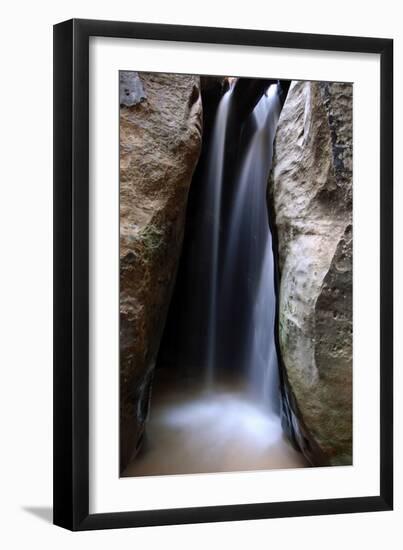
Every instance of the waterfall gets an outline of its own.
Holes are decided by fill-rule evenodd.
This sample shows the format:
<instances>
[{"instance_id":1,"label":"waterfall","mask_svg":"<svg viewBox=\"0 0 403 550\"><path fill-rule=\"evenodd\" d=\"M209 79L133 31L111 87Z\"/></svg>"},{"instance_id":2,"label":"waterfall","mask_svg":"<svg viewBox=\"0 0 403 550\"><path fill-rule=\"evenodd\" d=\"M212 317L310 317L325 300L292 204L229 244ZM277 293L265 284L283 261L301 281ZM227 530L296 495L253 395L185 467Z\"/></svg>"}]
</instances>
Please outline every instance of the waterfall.
<instances>
[{"instance_id":1,"label":"waterfall","mask_svg":"<svg viewBox=\"0 0 403 550\"><path fill-rule=\"evenodd\" d=\"M178 359L186 364L177 369L161 368L153 386L153 403L147 428L148 446L129 466L124 475L131 476L262 470L306 467L305 459L285 440L280 420L277 359L274 336L275 301L272 246L267 207L266 190L272 159L274 135L281 107L276 85L269 87L243 125L237 117L236 98L232 88L221 98L209 138L198 185L196 207L189 212L192 222L185 266L180 286L184 294L179 303L185 322L181 324L175 314L172 325L179 342L179 350L187 349Z\"/></svg>"},{"instance_id":2,"label":"waterfall","mask_svg":"<svg viewBox=\"0 0 403 550\"><path fill-rule=\"evenodd\" d=\"M242 369L246 374L252 394L264 402L274 410L279 410L278 369L274 335L275 308L274 271L271 235L269 225L267 202L267 184L272 161L274 136L281 109L281 105L276 85L272 85L259 101L250 117L254 130L234 183L233 202L229 210L229 228L225 252L225 264L222 282L223 293L226 297L223 307L227 307L232 300L239 300L241 307L233 309L233 313L239 320L243 333L237 348Z\"/></svg>"},{"instance_id":3,"label":"waterfall","mask_svg":"<svg viewBox=\"0 0 403 550\"><path fill-rule=\"evenodd\" d=\"M233 368L242 372L246 378L253 397L265 402L272 410L279 411L277 358L274 339L275 299L272 245L268 216L266 195L267 183L272 159L274 135L281 108L276 85L272 85L261 98L245 125L252 128L248 144L232 181L224 183L231 186L230 194L232 198L226 206L228 212L224 216L223 207L226 130L230 113L231 89L222 97L217 113L207 163L208 168L205 193L205 238L209 242L208 301L208 314L206 318L206 386L211 387L222 362L227 369ZM226 136L229 141L234 136Z\"/></svg>"},{"instance_id":4,"label":"waterfall","mask_svg":"<svg viewBox=\"0 0 403 550\"><path fill-rule=\"evenodd\" d=\"M218 108L207 158L207 177L205 183L204 207L202 221L203 240L202 247L209 260L206 273L207 283L205 287L207 300L206 307L207 312L205 329L206 375L206 387L211 389L214 377L216 352L217 324L217 299L219 275L219 248L220 226L221 206L226 135L232 90L232 86L224 95L221 100Z\"/></svg>"}]
</instances>

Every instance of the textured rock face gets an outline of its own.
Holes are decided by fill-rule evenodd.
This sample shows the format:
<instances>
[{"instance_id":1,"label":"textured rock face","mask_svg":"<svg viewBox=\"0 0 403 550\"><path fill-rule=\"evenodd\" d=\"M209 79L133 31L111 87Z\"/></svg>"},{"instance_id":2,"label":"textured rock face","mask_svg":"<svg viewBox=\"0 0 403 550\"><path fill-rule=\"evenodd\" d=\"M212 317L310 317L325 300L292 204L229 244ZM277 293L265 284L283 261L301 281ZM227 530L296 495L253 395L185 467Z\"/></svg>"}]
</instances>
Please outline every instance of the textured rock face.
<instances>
[{"instance_id":1,"label":"textured rock face","mask_svg":"<svg viewBox=\"0 0 403 550\"><path fill-rule=\"evenodd\" d=\"M120 95L120 106L131 107L145 100L146 98L143 87L141 79L137 72L131 71L120 71L119 77Z\"/></svg>"},{"instance_id":2,"label":"textured rock face","mask_svg":"<svg viewBox=\"0 0 403 550\"><path fill-rule=\"evenodd\" d=\"M279 291L279 340L285 379L284 409L289 429L306 456L315 464L351 464L352 460L352 86L348 84L330 83L293 82L281 115L276 136L273 167L269 187L269 206L273 211L278 243Z\"/></svg>"},{"instance_id":3,"label":"textured rock face","mask_svg":"<svg viewBox=\"0 0 403 550\"><path fill-rule=\"evenodd\" d=\"M154 366L174 282L181 249L188 191L195 166L200 153L202 114L199 76L136 73L126 74L121 82L121 97L129 99L121 101L120 118L120 462L122 470L140 445L148 410Z\"/></svg>"}]
</instances>

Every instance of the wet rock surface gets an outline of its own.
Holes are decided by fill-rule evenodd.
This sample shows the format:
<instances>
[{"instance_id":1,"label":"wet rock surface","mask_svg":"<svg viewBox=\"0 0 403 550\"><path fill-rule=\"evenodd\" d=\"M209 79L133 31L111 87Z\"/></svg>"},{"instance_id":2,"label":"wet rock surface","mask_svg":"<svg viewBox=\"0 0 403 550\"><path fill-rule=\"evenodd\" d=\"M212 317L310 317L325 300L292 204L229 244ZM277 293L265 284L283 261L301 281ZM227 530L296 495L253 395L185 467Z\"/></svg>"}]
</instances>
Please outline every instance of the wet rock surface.
<instances>
[{"instance_id":1,"label":"wet rock surface","mask_svg":"<svg viewBox=\"0 0 403 550\"><path fill-rule=\"evenodd\" d=\"M278 335L282 361L283 389L283 420L290 435L310 461L316 465L339 465L352 463L352 84L298 82L292 83L280 118L276 136L273 167L269 183L269 207L276 233L279 277L278 286Z\"/></svg>"},{"instance_id":2,"label":"wet rock surface","mask_svg":"<svg viewBox=\"0 0 403 550\"><path fill-rule=\"evenodd\" d=\"M140 73L125 74L123 88L129 90L128 100L121 101L120 118L120 462L122 470L139 449L148 412L155 362L174 283L181 249L188 192L194 169L200 153L202 124L202 113L199 76Z\"/></svg>"}]
</instances>

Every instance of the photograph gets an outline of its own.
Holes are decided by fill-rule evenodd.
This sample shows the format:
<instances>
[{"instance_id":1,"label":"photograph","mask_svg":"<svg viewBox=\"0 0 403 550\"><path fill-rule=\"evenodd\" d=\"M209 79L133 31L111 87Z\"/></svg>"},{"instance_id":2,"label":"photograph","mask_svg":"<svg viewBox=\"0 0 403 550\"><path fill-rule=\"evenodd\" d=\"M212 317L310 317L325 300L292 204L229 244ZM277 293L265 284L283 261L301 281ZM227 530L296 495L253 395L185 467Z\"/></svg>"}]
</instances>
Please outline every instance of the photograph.
<instances>
[{"instance_id":1,"label":"photograph","mask_svg":"<svg viewBox=\"0 0 403 550\"><path fill-rule=\"evenodd\" d=\"M225 0L131 2L23 1L3 4L2 152L2 285L3 341L0 347L2 371L1 548L55 550L121 549L158 550L305 550L398 549L403 525L403 478L394 466L403 462L403 369L398 367L403 357L402 293L396 282L403 279L403 227L400 158L403 142L399 118L403 81L398 70L403 60L403 30L397 2L387 0L375 10L363 1L338 0L331 11L315 0L247 4Z\"/></svg>"},{"instance_id":2,"label":"photograph","mask_svg":"<svg viewBox=\"0 0 403 550\"><path fill-rule=\"evenodd\" d=\"M120 477L155 476L257 471L353 465L353 338L352 292L353 266L353 82L302 80L221 75L172 74L134 70L119 70L119 234L119 437Z\"/></svg>"}]
</instances>

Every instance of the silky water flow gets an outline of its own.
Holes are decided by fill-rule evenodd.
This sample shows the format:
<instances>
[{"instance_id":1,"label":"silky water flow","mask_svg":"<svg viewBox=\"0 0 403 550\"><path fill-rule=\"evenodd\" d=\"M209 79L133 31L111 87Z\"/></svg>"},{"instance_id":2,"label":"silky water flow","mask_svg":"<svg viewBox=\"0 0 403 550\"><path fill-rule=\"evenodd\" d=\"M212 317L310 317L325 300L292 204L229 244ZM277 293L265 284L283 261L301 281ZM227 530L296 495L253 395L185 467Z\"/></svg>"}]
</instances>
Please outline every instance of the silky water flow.
<instances>
[{"instance_id":1,"label":"silky water flow","mask_svg":"<svg viewBox=\"0 0 403 550\"><path fill-rule=\"evenodd\" d=\"M218 107L208 151L201 207L200 230L195 237L195 246L203 257L204 286L199 286L204 307L199 324L204 353L203 374L196 381L183 383L167 371L156 376L146 437L142 450L128 467L124 475L132 476L261 470L307 467L307 463L284 436L280 419L280 396L277 357L274 335L275 301L273 253L267 206L267 183L272 161L274 136L281 109L277 86L272 84L260 99L247 122L252 129L233 181L227 214L223 217L224 173L228 122L231 111L232 86L223 96ZM231 371L233 364L236 375Z\"/></svg>"}]
</instances>

